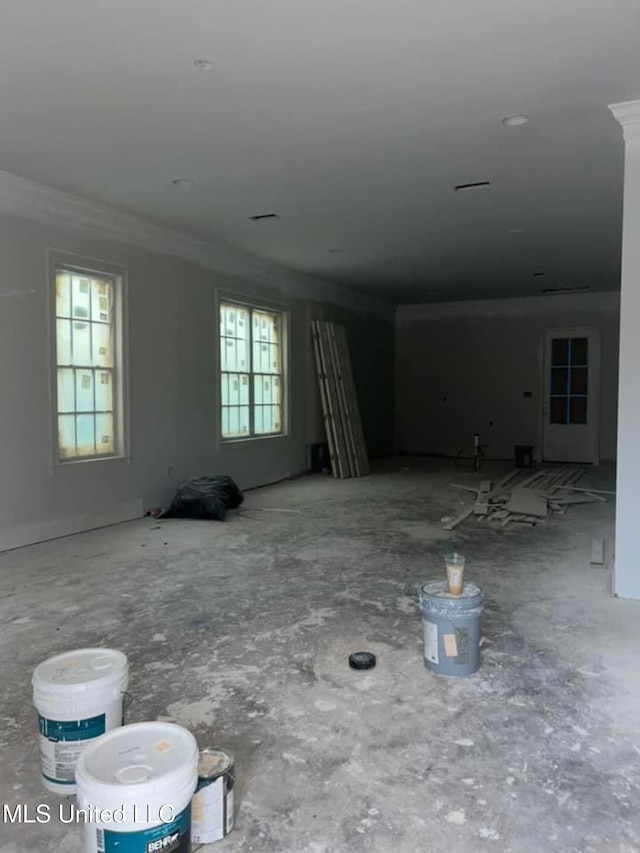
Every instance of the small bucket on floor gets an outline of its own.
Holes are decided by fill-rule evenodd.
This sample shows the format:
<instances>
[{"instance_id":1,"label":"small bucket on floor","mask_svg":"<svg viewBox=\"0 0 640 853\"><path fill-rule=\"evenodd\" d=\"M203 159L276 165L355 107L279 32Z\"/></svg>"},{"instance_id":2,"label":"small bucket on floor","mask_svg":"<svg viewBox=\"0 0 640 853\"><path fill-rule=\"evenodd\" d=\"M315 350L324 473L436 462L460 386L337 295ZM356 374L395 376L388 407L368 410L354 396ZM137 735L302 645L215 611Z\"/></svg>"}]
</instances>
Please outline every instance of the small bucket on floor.
<instances>
[{"instance_id":1,"label":"small bucket on floor","mask_svg":"<svg viewBox=\"0 0 640 853\"><path fill-rule=\"evenodd\" d=\"M67 652L48 659L36 667L32 679L34 704L38 714L43 784L49 790L62 796L76 792L75 773L77 759L87 743L123 723L123 700L128 682L128 660L121 651L102 648L91 648Z\"/></svg>"},{"instance_id":2,"label":"small bucket on floor","mask_svg":"<svg viewBox=\"0 0 640 853\"><path fill-rule=\"evenodd\" d=\"M182 727L170 723L148 722L123 726L100 737L85 748L78 761L76 770L77 780L78 805L89 816L84 824L86 853L191 853L191 802L197 783L198 748L194 736Z\"/></svg>"},{"instance_id":3,"label":"small bucket on floor","mask_svg":"<svg viewBox=\"0 0 640 853\"><path fill-rule=\"evenodd\" d=\"M452 676L467 676L476 672L480 665L480 648L481 628L484 600L482 590L474 583L466 582L460 595L449 594L446 580L435 580L423 584L420 589L420 598L424 635L424 663L426 668L439 675Z\"/></svg>"}]
</instances>

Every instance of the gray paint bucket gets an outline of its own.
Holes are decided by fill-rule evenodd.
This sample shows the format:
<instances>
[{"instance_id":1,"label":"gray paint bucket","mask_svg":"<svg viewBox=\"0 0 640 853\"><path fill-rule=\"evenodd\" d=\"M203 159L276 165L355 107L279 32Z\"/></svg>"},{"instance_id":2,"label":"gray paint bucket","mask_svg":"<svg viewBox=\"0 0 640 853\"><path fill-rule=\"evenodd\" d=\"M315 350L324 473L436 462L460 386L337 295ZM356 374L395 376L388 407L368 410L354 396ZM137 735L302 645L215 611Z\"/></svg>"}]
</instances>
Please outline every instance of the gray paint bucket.
<instances>
[{"instance_id":1,"label":"gray paint bucket","mask_svg":"<svg viewBox=\"0 0 640 853\"><path fill-rule=\"evenodd\" d=\"M420 589L420 597L424 635L424 663L426 668L440 675L451 676L467 676L476 672L480 665L480 647L481 627L484 599L482 591L475 583L465 582L462 595L454 596L447 592L447 580L435 580L423 584Z\"/></svg>"}]
</instances>

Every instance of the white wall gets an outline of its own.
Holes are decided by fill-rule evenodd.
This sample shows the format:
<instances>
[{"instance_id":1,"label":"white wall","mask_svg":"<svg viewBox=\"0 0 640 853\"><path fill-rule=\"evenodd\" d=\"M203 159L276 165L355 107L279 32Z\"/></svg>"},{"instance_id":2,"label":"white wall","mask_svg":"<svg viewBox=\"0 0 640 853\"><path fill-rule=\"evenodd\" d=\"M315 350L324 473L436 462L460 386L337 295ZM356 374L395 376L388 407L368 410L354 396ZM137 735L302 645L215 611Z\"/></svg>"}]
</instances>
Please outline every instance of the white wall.
<instances>
[{"instance_id":1,"label":"white wall","mask_svg":"<svg viewBox=\"0 0 640 853\"><path fill-rule=\"evenodd\" d=\"M28 220L22 216L0 216L0 550L142 515L143 510L166 503L182 479L197 473L228 473L244 488L272 482L305 471L307 442L322 439L308 323L310 316L326 316L340 309L358 366L377 338L392 353L393 328L391 311L386 318L356 299L352 308L336 308L329 302L334 294L327 286L327 303L318 300L324 288L310 279L307 299L303 279L279 289L272 269L264 276L221 274L189 261L140 248L103 236L98 230ZM50 247L126 266L129 276L130 459L52 465L48 302L46 290L46 250ZM290 428L287 436L219 445L216 412L217 331L216 288L246 297L280 303L290 310ZM365 422L374 454L392 450L392 430L381 430L362 370L357 376ZM375 399L392 406L392 371L378 386Z\"/></svg>"},{"instance_id":2,"label":"white wall","mask_svg":"<svg viewBox=\"0 0 640 853\"><path fill-rule=\"evenodd\" d=\"M471 451L473 433L478 432L490 458L512 459L514 444L532 444L539 456L542 415L542 333L548 328L588 326L600 329L602 341L602 373L600 455L602 460L614 460L616 453L616 426L619 317L619 294L599 293L426 305L401 306L396 313L396 438L399 451L453 455L463 449ZM533 392L530 398L522 396L527 391Z\"/></svg>"}]
</instances>

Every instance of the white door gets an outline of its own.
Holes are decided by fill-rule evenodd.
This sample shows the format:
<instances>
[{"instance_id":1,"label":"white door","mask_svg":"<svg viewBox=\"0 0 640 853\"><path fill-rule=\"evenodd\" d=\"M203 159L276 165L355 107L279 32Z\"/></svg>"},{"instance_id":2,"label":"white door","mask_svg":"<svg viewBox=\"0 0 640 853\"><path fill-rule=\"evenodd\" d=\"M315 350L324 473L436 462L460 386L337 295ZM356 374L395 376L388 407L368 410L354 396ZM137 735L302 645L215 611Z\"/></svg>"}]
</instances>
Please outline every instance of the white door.
<instances>
[{"instance_id":1,"label":"white door","mask_svg":"<svg viewBox=\"0 0 640 853\"><path fill-rule=\"evenodd\" d=\"M547 329L544 338L544 384L542 453L544 461L550 461L599 464L600 331L592 328Z\"/></svg>"}]
</instances>

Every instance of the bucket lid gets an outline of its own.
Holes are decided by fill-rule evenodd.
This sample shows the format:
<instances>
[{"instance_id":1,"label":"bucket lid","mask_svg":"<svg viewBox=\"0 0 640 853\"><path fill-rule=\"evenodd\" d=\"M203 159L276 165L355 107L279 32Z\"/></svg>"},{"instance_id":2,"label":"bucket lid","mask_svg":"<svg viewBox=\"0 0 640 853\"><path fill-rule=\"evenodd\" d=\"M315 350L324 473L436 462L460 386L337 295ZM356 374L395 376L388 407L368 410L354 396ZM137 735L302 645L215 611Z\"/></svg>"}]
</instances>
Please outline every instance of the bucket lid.
<instances>
[{"instance_id":1,"label":"bucket lid","mask_svg":"<svg viewBox=\"0 0 640 853\"><path fill-rule=\"evenodd\" d=\"M234 760L232 756L227 750L206 748L200 751L198 765L198 776L202 779L214 779L223 774L233 766Z\"/></svg>"},{"instance_id":2,"label":"bucket lid","mask_svg":"<svg viewBox=\"0 0 640 853\"><path fill-rule=\"evenodd\" d=\"M33 674L32 683L35 689L42 693L58 693L81 692L88 689L97 689L127 678L128 670L128 662L126 657L121 651L105 648L86 648L63 653L50 658L37 666Z\"/></svg>"},{"instance_id":3,"label":"bucket lid","mask_svg":"<svg viewBox=\"0 0 640 853\"><path fill-rule=\"evenodd\" d=\"M116 728L90 742L80 755L76 768L76 779L79 789L87 795L98 797L116 793L122 797L125 788L133 789L137 799L156 792L161 789L171 793L192 781L195 790L198 753L196 740L190 732L176 724L160 722L144 722Z\"/></svg>"},{"instance_id":4,"label":"bucket lid","mask_svg":"<svg viewBox=\"0 0 640 853\"><path fill-rule=\"evenodd\" d=\"M483 593L480 587L472 582L465 582L461 595L454 595L448 592L448 581L439 579L426 582L421 586L420 590L422 598L431 599L437 599L440 606L463 610L471 609L480 605L483 601Z\"/></svg>"}]
</instances>

